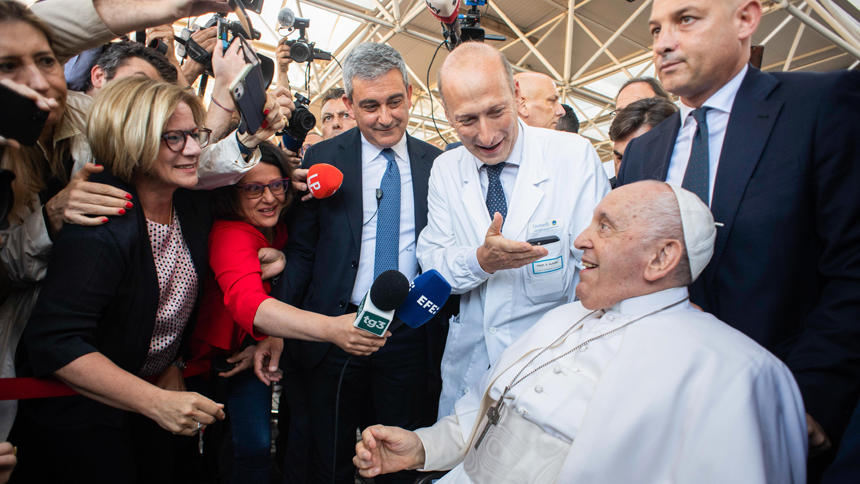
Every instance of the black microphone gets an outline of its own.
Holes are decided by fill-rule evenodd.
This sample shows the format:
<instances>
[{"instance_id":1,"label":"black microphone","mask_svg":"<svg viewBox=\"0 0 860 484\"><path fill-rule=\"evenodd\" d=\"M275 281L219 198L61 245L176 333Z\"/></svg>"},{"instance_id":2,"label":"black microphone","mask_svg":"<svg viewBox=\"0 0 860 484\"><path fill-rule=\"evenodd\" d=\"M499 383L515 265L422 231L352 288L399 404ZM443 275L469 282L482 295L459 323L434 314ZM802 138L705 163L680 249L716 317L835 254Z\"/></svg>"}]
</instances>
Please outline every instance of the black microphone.
<instances>
[{"instance_id":1,"label":"black microphone","mask_svg":"<svg viewBox=\"0 0 860 484\"><path fill-rule=\"evenodd\" d=\"M359 306L354 326L380 337L384 335L394 317L395 310L404 303L408 296L410 289L410 285L406 277L397 270L388 270L379 275L372 285L370 290Z\"/></svg>"}]
</instances>

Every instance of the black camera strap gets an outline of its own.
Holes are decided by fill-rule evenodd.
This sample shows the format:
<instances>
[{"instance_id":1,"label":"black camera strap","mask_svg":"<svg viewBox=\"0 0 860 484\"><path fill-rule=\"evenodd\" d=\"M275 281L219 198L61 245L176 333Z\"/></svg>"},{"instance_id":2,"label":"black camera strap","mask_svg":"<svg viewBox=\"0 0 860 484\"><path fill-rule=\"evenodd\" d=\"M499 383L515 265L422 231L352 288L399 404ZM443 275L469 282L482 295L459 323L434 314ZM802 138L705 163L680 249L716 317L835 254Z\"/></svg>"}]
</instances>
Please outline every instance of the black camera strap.
<instances>
[{"instance_id":1,"label":"black camera strap","mask_svg":"<svg viewBox=\"0 0 860 484\"><path fill-rule=\"evenodd\" d=\"M182 37L176 37L176 41L184 45L186 50L187 56L196 62L202 65L207 66L211 63L212 57L208 51L191 38L187 39L183 39Z\"/></svg>"}]
</instances>

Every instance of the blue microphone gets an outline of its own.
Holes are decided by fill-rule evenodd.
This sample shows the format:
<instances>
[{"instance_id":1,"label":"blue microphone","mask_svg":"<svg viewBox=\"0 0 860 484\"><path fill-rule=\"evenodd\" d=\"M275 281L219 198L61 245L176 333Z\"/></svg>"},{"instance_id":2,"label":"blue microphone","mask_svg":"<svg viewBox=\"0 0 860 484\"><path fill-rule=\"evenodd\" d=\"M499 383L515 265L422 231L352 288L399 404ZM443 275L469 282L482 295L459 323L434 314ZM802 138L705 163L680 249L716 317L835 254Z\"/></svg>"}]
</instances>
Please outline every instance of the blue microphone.
<instances>
[{"instance_id":1,"label":"blue microphone","mask_svg":"<svg viewBox=\"0 0 860 484\"><path fill-rule=\"evenodd\" d=\"M401 324L400 321L413 328L418 328L434 317L440 308L444 305L451 293L451 285L435 270L430 270L418 276L412 283L407 297L404 303L397 308L395 316L399 321L392 325L392 330Z\"/></svg>"}]
</instances>

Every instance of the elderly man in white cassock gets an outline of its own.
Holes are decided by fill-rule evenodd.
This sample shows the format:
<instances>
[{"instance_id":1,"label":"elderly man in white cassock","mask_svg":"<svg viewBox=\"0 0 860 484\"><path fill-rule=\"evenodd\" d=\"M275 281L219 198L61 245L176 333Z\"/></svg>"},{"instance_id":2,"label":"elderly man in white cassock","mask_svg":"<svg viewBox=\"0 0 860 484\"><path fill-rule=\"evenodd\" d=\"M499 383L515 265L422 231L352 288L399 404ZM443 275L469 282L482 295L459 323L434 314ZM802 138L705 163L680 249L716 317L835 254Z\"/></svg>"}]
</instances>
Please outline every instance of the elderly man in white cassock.
<instances>
[{"instance_id":1,"label":"elderly man in white cassock","mask_svg":"<svg viewBox=\"0 0 860 484\"><path fill-rule=\"evenodd\" d=\"M412 432L393 427L373 426L364 431L354 462L364 477L405 469L451 470L440 483L745 483L804 483L807 450L806 419L800 394L791 373L778 359L743 334L689 304L687 286L700 274L712 255L716 231L711 213L696 195L675 186L653 181L631 184L611 192L595 209L592 223L574 242L584 253L576 294L580 300L549 311L538 323L506 349L474 388L456 403L455 412L435 425Z\"/></svg>"}]
</instances>

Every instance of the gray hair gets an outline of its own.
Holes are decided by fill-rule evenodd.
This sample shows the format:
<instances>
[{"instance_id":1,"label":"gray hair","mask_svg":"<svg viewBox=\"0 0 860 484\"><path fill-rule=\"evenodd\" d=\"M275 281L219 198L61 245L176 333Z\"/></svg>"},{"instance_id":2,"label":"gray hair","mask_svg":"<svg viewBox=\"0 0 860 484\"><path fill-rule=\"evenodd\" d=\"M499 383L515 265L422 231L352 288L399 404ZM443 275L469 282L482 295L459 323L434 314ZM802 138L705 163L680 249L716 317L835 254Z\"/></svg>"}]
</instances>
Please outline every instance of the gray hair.
<instances>
[{"instance_id":1,"label":"gray hair","mask_svg":"<svg viewBox=\"0 0 860 484\"><path fill-rule=\"evenodd\" d=\"M480 42L470 41L462 44L455 49L455 51L460 49L473 50L482 49L486 46L496 52L505 72L506 83L509 87L512 94L515 94L515 82L513 69L506 57L502 52L485 44ZM445 64L437 72L437 91L441 94L443 103L445 103L445 97L442 85L443 72L445 69Z\"/></svg>"},{"instance_id":2,"label":"gray hair","mask_svg":"<svg viewBox=\"0 0 860 484\"><path fill-rule=\"evenodd\" d=\"M680 208L673 190L655 195L647 204L642 205L639 211L639 222L643 230L643 245L651 245L663 239L674 239L680 242L682 249L682 256L671 277L684 286L692 283L691 269L682 226ZM669 186L662 182L650 180L638 183Z\"/></svg>"},{"instance_id":3,"label":"gray hair","mask_svg":"<svg viewBox=\"0 0 860 484\"><path fill-rule=\"evenodd\" d=\"M346 97L351 101L354 87L353 81L356 77L366 81L373 81L396 69L402 74L404 84L408 89L409 83L405 62L399 52L388 44L366 42L355 47L345 60L343 68L343 74Z\"/></svg>"}]
</instances>

